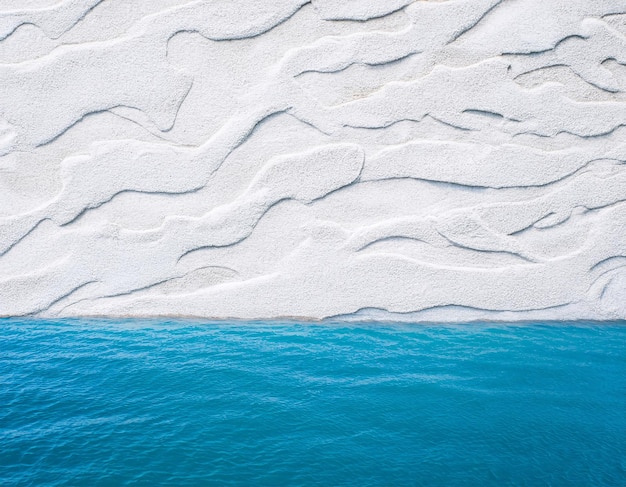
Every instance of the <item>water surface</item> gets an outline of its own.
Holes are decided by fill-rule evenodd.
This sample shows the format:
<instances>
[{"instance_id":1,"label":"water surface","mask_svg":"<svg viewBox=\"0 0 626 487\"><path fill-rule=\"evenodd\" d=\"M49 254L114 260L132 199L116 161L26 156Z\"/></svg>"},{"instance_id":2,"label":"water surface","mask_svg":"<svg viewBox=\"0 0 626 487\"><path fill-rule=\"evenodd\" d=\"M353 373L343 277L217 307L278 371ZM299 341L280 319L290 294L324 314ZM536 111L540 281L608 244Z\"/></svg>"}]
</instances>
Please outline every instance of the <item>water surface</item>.
<instances>
[{"instance_id":1,"label":"water surface","mask_svg":"<svg viewBox=\"0 0 626 487\"><path fill-rule=\"evenodd\" d=\"M593 485L626 486L626 323L415 325L373 324L224 323L96 320L51 321L0 319L0 485L103 485L379 485L530 486Z\"/></svg>"}]
</instances>

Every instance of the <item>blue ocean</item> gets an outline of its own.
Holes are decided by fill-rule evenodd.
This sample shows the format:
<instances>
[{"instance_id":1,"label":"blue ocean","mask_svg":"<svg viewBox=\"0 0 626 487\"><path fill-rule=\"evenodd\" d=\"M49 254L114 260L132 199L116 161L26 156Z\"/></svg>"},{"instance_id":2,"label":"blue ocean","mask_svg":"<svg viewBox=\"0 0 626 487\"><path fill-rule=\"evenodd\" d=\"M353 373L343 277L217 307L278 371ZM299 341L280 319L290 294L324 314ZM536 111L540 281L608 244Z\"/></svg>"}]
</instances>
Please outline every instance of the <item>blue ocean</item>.
<instances>
[{"instance_id":1,"label":"blue ocean","mask_svg":"<svg viewBox=\"0 0 626 487\"><path fill-rule=\"evenodd\" d=\"M0 486L196 486L219 485L266 486L618 486L626 486L626 323L554 323L441 325L302 323L105 320L36 320L0 319Z\"/></svg>"}]
</instances>

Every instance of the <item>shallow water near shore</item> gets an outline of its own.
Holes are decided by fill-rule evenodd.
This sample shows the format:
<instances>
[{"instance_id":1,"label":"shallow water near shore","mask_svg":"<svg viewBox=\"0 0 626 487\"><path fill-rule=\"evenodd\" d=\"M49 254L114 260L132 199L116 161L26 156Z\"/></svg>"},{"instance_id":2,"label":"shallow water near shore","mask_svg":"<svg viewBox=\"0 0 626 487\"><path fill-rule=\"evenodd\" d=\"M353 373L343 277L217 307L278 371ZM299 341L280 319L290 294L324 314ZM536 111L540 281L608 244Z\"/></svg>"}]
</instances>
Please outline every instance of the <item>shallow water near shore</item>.
<instances>
[{"instance_id":1,"label":"shallow water near shore","mask_svg":"<svg viewBox=\"0 0 626 487\"><path fill-rule=\"evenodd\" d=\"M133 320L35 320L3 319L0 323L0 486L34 485L428 485L482 486L523 485L626 485L626 323L555 323L438 325L378 324L323 324Z\"/></svg>"}]
</instances>

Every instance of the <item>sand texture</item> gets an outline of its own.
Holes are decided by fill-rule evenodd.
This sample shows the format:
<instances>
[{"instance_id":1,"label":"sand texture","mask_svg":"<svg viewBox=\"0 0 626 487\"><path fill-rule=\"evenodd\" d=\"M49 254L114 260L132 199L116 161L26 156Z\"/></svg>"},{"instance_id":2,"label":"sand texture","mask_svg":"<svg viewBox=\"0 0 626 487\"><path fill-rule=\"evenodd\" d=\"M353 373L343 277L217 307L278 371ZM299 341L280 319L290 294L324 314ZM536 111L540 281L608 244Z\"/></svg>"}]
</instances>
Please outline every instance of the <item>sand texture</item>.
<instances>
[{"instance_id":1,"label":"sand texture","mask_svg":"<svg viewBox=\"0 0 626 487\"><path fill-rule=\"evenodd\" d=\"M223 318L387 319L416 321L626 319L626 0L0 0L0 316L185 316Z\"/></svg>"}]
</instances>

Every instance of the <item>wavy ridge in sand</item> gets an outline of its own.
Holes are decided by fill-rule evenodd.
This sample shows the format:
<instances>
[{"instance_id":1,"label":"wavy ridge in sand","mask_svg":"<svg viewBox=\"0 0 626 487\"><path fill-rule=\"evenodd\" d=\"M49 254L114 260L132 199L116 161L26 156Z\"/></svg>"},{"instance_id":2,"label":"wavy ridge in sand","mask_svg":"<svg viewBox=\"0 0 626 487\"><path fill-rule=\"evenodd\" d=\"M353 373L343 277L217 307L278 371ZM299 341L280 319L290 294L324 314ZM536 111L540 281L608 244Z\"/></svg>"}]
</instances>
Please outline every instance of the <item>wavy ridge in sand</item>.
<instances>
[{"instance_id":1,"label":"wavy ridge in sand","mask_svg":"<svg viewBox=\"0 0 626 487\"><path fill-rule=\"evenodd\" d=\"M247 318L294 316L310 318L438 320L495 319L626 319L626 5L623 0L518 0L360 0L196 1L157 0L148 8L137 0L136 17L126 29L114 25L131 7L106 0L47 2L34 0L0 12L0 273L0 315L174 315ZM8 48L13 41L34 55L17 61Z\"/></svg>"}]
</instances>

